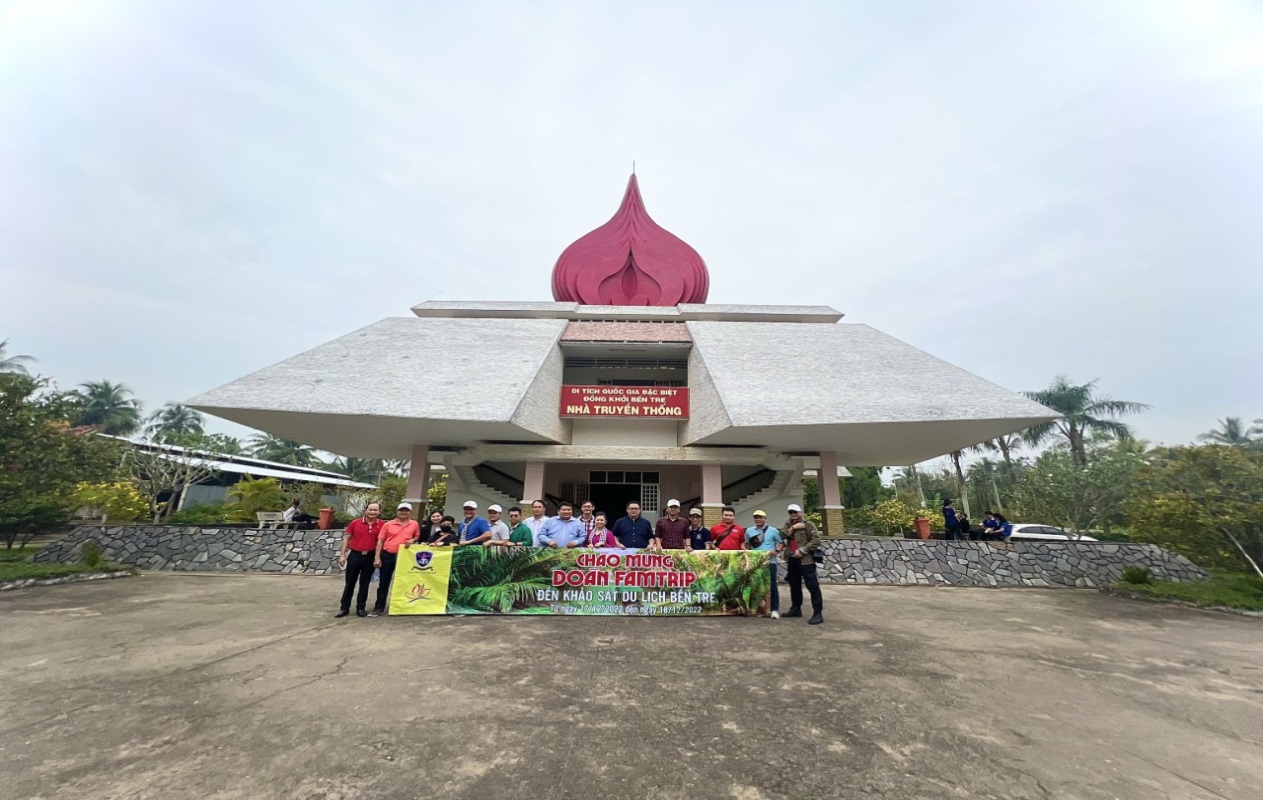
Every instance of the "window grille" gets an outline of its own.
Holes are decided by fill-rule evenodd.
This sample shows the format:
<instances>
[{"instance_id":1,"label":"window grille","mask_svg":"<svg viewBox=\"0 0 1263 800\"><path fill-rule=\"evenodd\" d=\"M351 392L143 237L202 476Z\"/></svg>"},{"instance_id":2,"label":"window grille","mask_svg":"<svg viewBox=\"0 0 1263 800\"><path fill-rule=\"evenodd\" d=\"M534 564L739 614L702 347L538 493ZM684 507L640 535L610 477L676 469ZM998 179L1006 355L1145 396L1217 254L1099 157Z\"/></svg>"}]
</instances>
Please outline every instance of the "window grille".
<instances>
[{"instance_id":1,"label":"window grille","mask_svg":"<svg viewBox=\"0 0 1263 800\"><path fill-rule=\"evenodd\" d=\"M642 483L640 504L643 511L657 513L659 508L659 503L660 493L658 484Z\"/></svg>"}]
</instances>

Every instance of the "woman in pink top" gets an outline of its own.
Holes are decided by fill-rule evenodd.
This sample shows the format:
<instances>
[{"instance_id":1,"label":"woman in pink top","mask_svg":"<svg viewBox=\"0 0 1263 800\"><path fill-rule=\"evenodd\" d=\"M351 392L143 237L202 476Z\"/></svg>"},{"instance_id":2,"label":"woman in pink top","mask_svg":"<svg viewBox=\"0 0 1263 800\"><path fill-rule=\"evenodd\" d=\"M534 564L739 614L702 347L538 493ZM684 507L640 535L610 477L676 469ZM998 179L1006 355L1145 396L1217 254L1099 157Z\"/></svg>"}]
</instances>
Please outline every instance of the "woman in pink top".
<instances>
[{"instance_id":1,"label":"woman in pink top","mask_svg":"<svg viewBox=\"0 0 1263 800\"><path fill-rule=\"evenodd\" d=\"M604 512L598 512L594 518L595 525L586 542L586 547L593 548L606 548L621 547L621 545L611 532L606 529L607 517Z\"/></svg>"}]
</instances>

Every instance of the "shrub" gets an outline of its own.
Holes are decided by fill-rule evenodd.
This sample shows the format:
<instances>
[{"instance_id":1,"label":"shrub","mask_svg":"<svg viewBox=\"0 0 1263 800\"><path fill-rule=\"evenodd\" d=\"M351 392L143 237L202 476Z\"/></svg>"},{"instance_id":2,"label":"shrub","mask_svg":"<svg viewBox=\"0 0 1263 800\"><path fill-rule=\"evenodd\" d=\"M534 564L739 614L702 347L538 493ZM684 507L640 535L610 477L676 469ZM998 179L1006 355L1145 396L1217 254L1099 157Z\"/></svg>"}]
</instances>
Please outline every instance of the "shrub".
<instances>
[{"instance_id":1,"label":"shrub","mask_svg":"<svg viewBox=\"0 0 1263 800\"><path fill-rule=\"evenodd\" d=\"M232 520L242 522L255 522L257 512L272 511L282 511L286 506L279 481L274 478L255 479L246 474L228 493L227 510Z\"/></svg>"},{"instance_id":2,"label":"shrub","mask_svg":"<svg viewBox=\"0 0 1263 800\"><path fill-rule=\"evenodd\" d=\"M1153 583L1153 576L1151 572L1148 568L1138 567L1131 566L1123 569L1120 578L1121 582L1134 585L1143 585Z\"/></svg>"},{"instance_id":3,"label":"shrub","mask_svg":"<svg viewBox=\"0 0 1263 800\"><path fill-rule=\"evenodd\" d=\"M73 502L82 510L89 510L93 516L105 516L107 522L128 523L147 516L150 510L150 505L133 484L124 481L99 483L79 483L76 487Z\"/></svg>"},{"instance_id":4,"label":"shrub","mask_svg":"<svg viewBox=\"0 0 1263 800\"><path fill-rule=\"evenodd\" d=\"M89 539L82 547L79 561L84 567L95 568L102 566L102 558L100 546L95 540Z\"/></svg>"}]
</instances>

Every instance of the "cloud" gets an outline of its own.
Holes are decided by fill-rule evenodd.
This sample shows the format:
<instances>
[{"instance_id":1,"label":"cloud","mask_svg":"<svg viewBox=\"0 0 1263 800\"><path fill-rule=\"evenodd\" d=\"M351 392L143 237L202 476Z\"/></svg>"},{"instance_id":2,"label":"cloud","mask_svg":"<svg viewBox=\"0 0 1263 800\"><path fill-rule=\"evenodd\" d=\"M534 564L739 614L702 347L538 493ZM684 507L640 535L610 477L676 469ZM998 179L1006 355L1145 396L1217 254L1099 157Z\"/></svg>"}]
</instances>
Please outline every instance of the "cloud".
<instances>
[{"instance_id":1,"label":"cloud","mask_svg":"<svg viewBox=\"0 0 1263 800\"><path fill-rule=\"evenodd\" d=\"M151 406L187 397L429 299L548 299L551 264L567 244L611 215L634 158L651 215L697 248L711 267L713 302L823 302L1011 389L1038 388L1061 372L1157 408L1135 424L1146 438L1184 442L1226 415L1263 416L1257 308L1263 209L1263 16L1253 4L862 4L463 4L459 6L318 3L108 4L17 2L0 14L0 334L66 384L105 377L130 383Z\"/></svg>"}]
</instances>

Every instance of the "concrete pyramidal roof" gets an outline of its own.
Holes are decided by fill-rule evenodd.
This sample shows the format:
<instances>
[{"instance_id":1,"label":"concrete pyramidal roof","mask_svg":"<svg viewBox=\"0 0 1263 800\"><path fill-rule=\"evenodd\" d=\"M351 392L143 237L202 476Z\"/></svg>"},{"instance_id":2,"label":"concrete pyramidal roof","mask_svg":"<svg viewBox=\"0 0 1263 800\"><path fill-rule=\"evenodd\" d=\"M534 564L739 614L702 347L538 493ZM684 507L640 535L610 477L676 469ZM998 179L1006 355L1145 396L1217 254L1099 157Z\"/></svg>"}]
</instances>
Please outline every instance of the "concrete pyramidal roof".
<instances>
[{"instance_id":1,"label":"concrete pyramidal roof","mask_svg":"<svg viewBox=\"0 0 1263 800\"><path fill-rule=\"evenodd\" d=\"M414 444L457 447L493 442L569 444L572 423L557 416L567 347L592 347L591 342L646 338L624 332L629 323L672 322L687 329L688 336L655 334L658 345L687 352L691 414L679 427L679 446L754 446L789 452L836 451L842 465L908 465L1055 418L1052 411L864 325L839 324L837 311L820 307L699 306L638 309L582 306L569 303L433 304L418 305L415 317L387 319L189 400L190 406L233 421L343 455L369 457L408 457ZM610 326L609 337L592 331L601 325Z\"/></svg>"}]
</instances>

